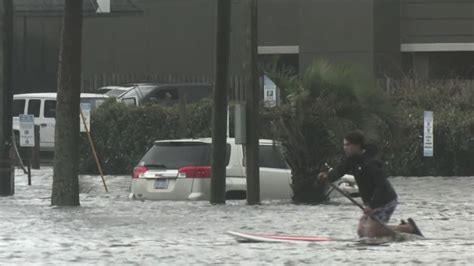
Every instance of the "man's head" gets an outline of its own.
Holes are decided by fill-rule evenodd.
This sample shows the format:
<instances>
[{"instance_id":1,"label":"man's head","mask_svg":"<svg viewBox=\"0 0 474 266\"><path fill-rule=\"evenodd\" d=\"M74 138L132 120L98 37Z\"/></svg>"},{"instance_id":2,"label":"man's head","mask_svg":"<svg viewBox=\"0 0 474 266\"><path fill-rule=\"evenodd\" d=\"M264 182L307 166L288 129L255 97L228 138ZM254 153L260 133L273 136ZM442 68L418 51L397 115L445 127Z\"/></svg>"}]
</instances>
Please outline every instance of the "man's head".
<instances>
[{"instance_id":1,"label":"man's head","mask_svg":"<svg viewBox=\"0 0 474 266\"><path fill-rule=\"evenodd\" d=\"M350 157L359 154L361 154L363 150L363 146L365 145L365 137L363 132L359 130L355 130L348 133L344 136L344 144L343 146L346 157Z\"/></svg>"}]
</instances>

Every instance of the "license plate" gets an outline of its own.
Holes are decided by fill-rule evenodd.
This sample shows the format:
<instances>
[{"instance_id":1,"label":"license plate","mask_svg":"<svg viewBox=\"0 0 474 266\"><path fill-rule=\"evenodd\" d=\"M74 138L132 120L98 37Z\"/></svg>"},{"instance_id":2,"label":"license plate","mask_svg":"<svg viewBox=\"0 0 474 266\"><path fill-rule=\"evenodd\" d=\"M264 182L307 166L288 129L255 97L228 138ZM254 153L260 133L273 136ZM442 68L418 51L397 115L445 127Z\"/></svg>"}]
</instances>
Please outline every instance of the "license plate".
<instances>
[{"instance_id":1,"label":"license plate","mask_svg":"<svg viewBox=\"0 0 474 266\"><path fill-rule=\"evenodd\" d=\"M155 180L155 189L167 189L168 187L168 179L159 179Z\"/></svg>"}]
</instances>

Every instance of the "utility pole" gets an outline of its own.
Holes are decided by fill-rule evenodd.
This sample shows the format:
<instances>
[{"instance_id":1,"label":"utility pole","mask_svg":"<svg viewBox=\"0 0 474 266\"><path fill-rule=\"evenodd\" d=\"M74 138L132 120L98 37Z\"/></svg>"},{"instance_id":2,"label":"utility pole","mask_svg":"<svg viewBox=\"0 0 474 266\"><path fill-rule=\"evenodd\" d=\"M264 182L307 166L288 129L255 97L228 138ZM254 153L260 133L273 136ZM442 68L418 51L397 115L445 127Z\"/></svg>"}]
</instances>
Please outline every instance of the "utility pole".
<instances>
[{"instance_id":1,"label":"utility pole","mask_svg":"<svg viewBox=\"0 0 474 266\"><path fill-rule=\"evenodd\" d=\"M226 134L227 130L228 87L229 83L229 65L230 43L231 0L217 0L217 22L216 41L215 64L215 78L213 94L213 111L212 120L213 124L212 133L212 167L211 190L211 195L210 204L225 204L226 178L226 171L227 157L226 159L227 138Z\"/></svg>"},{"instance_id":2,"label":"utility pole","mask_svg":"<svg viewBox=\"0 0 474 266\"><path fill-rule=\"evenodd\" d=\"M258 130L260 93L260 77L258 67L258 0L250 0L250 32L249 36L250 60L250 83L247 87L246 96L246 136L246 167L247 189L247 202L249 205L260 204L260 186L259 163L259 134Z\"/></svg>"},{"instance_id":3,"label":"utility pole","mask_svg":"<svg viewBox=\"0 0 474 266\"><path fill-rule=\"evenodd\" d=\"M11 145L12 123L12 117L11 108L13 99L12 92L12 61L13 47L12 43L13 33L13 0L2 0L0 7L0 77L0 155L0 196L9 196L14 194L14 175L12 162L9 155Z\"/></svg>"}]
</instances>

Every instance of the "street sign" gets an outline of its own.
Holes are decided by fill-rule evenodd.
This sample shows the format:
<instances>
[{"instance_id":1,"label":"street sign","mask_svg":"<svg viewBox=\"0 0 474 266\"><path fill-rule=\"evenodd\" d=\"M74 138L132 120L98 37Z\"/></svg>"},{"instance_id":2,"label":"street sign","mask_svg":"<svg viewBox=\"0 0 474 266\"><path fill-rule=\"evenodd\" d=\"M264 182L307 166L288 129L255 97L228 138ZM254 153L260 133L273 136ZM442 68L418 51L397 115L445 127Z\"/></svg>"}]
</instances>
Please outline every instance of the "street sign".
<instances>
[{"instance_id":1,"label":"street sign","mask_svg":"<svg viewBox=\"0 0 474 266\"><path fill-rule=\"evenodd\" d=\"M85 124L86 125L88 130L90 131L90 120L91 108L91 104L89 103L81 103L80 106L83 116L84 116ZM84 125L84 122L81 117L80 122L80 131L82 132L86 132L86 129Z\"/></svg>"},{"instance_id":2,"label":"street sign","mask_svg":"<svg viewBox=\"0 0 474 266\"><path fill-rule=\"evenodd\" d=\"M424 130L423 147L423 151L424 157L433 157L434 150L434 146L433 125L433 120L434 122L433 116L433 112L431 111L425 111L424 114Z\"/></svg>"},{"instance_id":3,"label":"street sign","mask_svg":"<svg viewBox=\"0 0 474 266\"><path fill-rule=\"evenodd\" d=\"M275 107L277 104L277 87L273 81L269 78L266 76L264 76L264 105L267 107Z\"/></svg>"},{"instance_id":4,"label":"street sign","mask_svg":"<svg viewBox=\"0 0 474 266\"><path fill-rule=\"evenodd\" d=\"M20 135L19 133L20 141L20 147L34 147L35 145L34 130L34 116L32 115L19 115L19 125Z\"/></svg>"}]
</instances>

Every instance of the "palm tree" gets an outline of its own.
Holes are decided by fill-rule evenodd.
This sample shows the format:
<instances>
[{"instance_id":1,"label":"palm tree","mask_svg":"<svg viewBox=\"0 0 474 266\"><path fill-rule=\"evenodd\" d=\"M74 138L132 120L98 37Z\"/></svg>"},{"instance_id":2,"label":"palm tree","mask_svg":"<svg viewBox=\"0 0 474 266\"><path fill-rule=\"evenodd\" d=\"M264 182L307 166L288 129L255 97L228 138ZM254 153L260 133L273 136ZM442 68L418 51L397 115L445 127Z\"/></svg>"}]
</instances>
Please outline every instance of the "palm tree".
<instances>
[{"instance_id":1,"label":"palm tree","mask_svg":"<svg viewBox=\"0 0 474 266\"><path fill-rule=\"evenodd\" d=\"M323 61L318 61L308 68L302 77L297 78L291 77L285 79L280 76L275 79L278 86L288 95L278 112L277 118L274 122L276 135L286 149L287 160L292 169L292 177L293 201L304 203L318 203L327 199L326 192L327 188L317 182L316 177L325 162L337 160L341 153L339 148L341 144L344 133L351 129L359 128L365 131L370 139L377 141L379 136L378 132L383 128L393 128L395 119L390 105L381 91L377 90L374 83L369 75L352 67L336 66ZM286 82L278 82L279 79Z\"/></svg>"}]
</instances>

